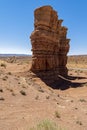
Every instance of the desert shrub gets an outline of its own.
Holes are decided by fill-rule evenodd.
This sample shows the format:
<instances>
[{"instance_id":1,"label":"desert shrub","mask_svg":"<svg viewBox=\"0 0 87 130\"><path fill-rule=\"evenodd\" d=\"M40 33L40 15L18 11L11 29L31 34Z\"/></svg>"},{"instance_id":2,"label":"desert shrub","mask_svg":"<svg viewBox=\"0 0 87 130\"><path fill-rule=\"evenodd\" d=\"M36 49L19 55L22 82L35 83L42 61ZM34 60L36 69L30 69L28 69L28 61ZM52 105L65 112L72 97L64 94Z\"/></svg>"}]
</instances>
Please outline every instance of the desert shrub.
<instances>
[{"instance_id":1,"label":"desert shrub","mask_svg":"<svg viewBox=\"0 0 87 130\"><path fill-rule=\"evenodd\" d=\"M14 56L7 59L9 60L6 62L11 63L15 63L16 61L16 57Z\"/></svg>"},{"instance_id":2,"label":"desert shrub","mask_svg":"<svg viewBox=\"0 0 87 130\"><path fill-rule=\"evenodd\" d=\"M80 73L83 73L82 69L81 71L80 69Z\"/></svg>"},{"instance_id":3,"label":"desert shrub","mask_svg":"<svg viewBox=\"0 0 87 130\"><path fill-rule=\"evenodd\" d=\"M41 122L40 122L37 126L30 129L31 130L66 130L61 128L62 127L59 127L53 122L49 120L45 120Z\"/></svg>"},{"instance_id":4,"label":"desert shrub","mask_svg":"<svg viewBox=\"0 0 87 130\"><path fill-rule=\"evenodd\" d=\"M45 120L41 122L35 127L37 128L34 127L29 130L65 130L61 128L59 128L54 122L47 120Z\"/></svg>"},{"instance_id":5,"label":"desert shrub","mask_svg":"<svg viewBox=\"0 0 87 130\"><path fill-rule=\"evenodd\" d=\"M6 64L5 63L1 63L1 65L0 66L6 68Z\"/></svg>"},{"instance_id":6,"label":"desert shrub","mask_svg":"<svg viewBox=\"0 0 87 130\"><path fill-rule=\"evenodd\" d=\"M86 100L85 99L81 99L78 101L82 102L86 102Z\"/></svg>"}]
</instances>

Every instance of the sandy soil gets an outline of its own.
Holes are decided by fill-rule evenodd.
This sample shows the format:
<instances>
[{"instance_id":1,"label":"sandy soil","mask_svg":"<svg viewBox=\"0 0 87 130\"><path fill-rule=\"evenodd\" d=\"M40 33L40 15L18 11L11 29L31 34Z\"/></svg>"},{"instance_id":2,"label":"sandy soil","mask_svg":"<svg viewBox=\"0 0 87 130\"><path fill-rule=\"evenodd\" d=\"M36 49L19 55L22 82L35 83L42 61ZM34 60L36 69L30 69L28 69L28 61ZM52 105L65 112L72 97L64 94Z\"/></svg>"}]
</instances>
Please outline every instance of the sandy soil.
<instances>
[{"instance_id":1,"label":"sandy soil","mask_svg":"<svg viewBox=\"0 0 87 130\"><path fill-rule=\"evenodd\" d=\"M31 64L31 60L28 59L30 58L23 59L25 58L21 59L20 58L15 60L15 62L7 62L7 60L3 61L4 59L0 61L0 130L28 130L39 122L45 119L47 119L51 120L63 128L67 130L87 130L87 71L85 70L76 70L70 69L69 71L69 75L67 78L63 78L63 82L57 87L60 89L54 89L49 86L47 86L41 79L34 77L30 77L31 73L29 71ZM57 116L56 112L57 112L59 116ZM68 66L69 68L69 63Z\"/></svg>"}]
</instances>

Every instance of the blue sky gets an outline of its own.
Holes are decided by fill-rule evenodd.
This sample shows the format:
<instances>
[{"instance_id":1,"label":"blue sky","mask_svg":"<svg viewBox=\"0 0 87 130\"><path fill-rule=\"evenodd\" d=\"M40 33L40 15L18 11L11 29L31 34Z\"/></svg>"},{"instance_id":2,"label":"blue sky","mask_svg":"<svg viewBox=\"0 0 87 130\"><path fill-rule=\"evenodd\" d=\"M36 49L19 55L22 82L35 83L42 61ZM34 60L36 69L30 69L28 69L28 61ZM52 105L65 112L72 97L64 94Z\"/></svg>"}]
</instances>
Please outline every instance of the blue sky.
<instances>
[{"instance_id":1,"label":"blue sky","mask_svg":"<svg viewBox=\"0 0 87 130\"><path fill-rule=\"evenodd\" d=\"M51 5L58 13L59 19L63 19L64 20L62 25L68 27L68 32L67 37L71 39L70 45L70 49L69 54L72 55L87 54L87 0L0 0L0 53L13 53L26 54L30 54L31 52L31 45L29 37L34 28L33 29L34 20L34 16L33 14L35 9L39 7L40 6L47 5Z\"/></svg>"}]
</instances>

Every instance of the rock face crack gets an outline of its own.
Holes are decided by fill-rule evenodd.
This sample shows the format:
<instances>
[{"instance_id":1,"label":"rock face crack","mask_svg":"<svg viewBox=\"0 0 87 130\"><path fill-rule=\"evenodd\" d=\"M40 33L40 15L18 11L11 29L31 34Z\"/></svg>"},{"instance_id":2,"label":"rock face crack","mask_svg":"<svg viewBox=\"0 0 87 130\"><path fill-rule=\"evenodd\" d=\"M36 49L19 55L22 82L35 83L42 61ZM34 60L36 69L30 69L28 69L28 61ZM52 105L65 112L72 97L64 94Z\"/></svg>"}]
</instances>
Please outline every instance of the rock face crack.
<instances>
[{"instance_id":1,"label":"rock face crack","mask_svg":"<svg viewBox=\"0 0 87 130\"><path fill-rule=\"evenodd\" d=\"M33 55L32 56L32 62L31 71L36 72L34 73L42 74L42 76L48 75L49 76L53 76L55 79L57 75L61 75L63 76L67 75L68 71L67 66L66 68L67 60L67 54L69 50L69 43L70 39L67 39L67 31L68 29L64 26L61 25L63 21L63 20L60 19L59 21L57 13L51 6L42 6L44 7L37 8L34 12L34 30L31 35L30 38L31 38L32 50Z\"/></svg>"}]
</instances>

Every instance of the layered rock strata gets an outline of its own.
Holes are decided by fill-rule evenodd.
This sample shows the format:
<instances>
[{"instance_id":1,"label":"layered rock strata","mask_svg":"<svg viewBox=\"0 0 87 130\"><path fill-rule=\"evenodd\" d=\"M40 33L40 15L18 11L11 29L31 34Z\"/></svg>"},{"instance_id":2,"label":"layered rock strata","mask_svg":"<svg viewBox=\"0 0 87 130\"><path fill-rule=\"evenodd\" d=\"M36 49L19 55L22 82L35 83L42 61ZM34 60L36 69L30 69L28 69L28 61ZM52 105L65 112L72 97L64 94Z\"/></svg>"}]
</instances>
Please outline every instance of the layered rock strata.
<instances>
[{"instance_id":1,"label":"layered rock strata","mask_svg":"<svg viewBox=\"0 0 87 130\"><path fill-rule=\"evenodd\" d=\"M34 12L34 30L31 35L30 38L31 38L32 50L32 62L31 71L36 72L34 73L39 73L39 75L55 77L55 78L59 75L63 75L63 76L67 75L68 71L66 66L67 62L67 54L69 50L69 43L70 39L67 39L66 34L67 36L67 28L61 25L63 21L63 20L60 19L59 21L57 13L51 6L42 6L44 7L37 8Z\"/></svg>"}]
</instances>

